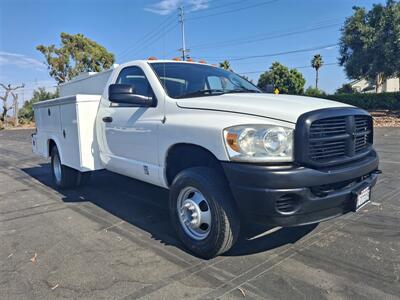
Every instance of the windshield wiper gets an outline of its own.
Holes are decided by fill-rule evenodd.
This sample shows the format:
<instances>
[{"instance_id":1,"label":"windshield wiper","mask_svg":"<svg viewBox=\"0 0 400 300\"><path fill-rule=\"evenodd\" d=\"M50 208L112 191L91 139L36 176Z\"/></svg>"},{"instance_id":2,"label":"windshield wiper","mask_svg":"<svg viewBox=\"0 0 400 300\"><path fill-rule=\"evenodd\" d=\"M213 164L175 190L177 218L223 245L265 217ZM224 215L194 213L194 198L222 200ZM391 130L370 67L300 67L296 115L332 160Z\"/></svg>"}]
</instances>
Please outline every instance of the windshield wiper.
<instances>
[{"instance_id":1,"label":"windshield wiper","mask_svg":"<svg viewBox=\"0 0 400 300\"><path fill-rule=\"evenodd\" d=\"M220 95L221 95L225 92L223 90L219 89L202 89L204 90L200 90L192 92L178 96L177 98L186 98L200 96Z\"/></svg>"},{"instance_id":2,"label":"windshield wiper","mask_svg":"<svg viewBox=\"0 0 400 300\"><path fill-rule=\"evenodd\" d=\"M247 89L235 89L227 91L223 92L226 94L231 93L260 93L260 91Z\"/></svg>"}]
</instances>

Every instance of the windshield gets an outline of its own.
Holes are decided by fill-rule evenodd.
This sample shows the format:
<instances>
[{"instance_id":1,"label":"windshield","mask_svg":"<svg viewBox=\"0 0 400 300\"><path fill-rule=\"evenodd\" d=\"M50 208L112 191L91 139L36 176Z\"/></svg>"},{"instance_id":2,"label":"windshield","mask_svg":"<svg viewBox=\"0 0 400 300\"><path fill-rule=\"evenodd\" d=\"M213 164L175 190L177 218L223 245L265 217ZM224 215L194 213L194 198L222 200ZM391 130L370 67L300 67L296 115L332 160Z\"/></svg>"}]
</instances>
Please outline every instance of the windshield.
<instances>
[{"instance_id":1,"label":"windshield","mask_svg":"<svg viewBox=\"0 0 400 300\"><path fill-rule=\"evenodd\" d=\"M169 97L176 98L182 98L197 97L215 95L220 95L228 93L260 93L260 90L254 85L238 75L232 72L219 68L207 65L188 63L152 63L150 64L160 80Z\"/></svg>"}]
</instances>

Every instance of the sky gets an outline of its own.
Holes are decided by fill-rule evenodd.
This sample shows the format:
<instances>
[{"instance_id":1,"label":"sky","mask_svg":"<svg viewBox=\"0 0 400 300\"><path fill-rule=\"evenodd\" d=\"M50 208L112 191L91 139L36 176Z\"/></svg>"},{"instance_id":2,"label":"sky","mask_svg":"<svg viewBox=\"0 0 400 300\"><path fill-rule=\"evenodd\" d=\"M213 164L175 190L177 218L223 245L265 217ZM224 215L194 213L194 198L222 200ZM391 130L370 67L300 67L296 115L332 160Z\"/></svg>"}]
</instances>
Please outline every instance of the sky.
<instances>
[{"instance_id":1,"label":"sky","mask_svg":"<svg viewBox=\"0 0 400 300\"><path fill-rule=\"evenodd\" d=\"M325 64L320 70L320 88L331 94L344 83L349 82L342 67L337 65L340 30L346 17L351 15L353 6L371 8L374 3L385 3L378 0L225 0L64 0L0 0L0 83L9 84L25 84L25 88L20 91L20 103L30 98L34 89L41 86L51 89L57 84L49 75L42 54L35 49L38 44L60 46L60 33L65 32L73 34L80 33L97 42L116 55L116 64L138 59L145 59L151 56L167 59L179 56L182 45L181 29L178 20L178 7L183 6L185 22L186 44L192 58L216 64L225 59L230 60L232 69L237 73L247 76L256 83L260 74L269 68L273 61L277 61L291 68L296 67L306 77L306 88L315 83L315 70L309 66L313 54L321 54Z\"/></svg>"}]
</instances>

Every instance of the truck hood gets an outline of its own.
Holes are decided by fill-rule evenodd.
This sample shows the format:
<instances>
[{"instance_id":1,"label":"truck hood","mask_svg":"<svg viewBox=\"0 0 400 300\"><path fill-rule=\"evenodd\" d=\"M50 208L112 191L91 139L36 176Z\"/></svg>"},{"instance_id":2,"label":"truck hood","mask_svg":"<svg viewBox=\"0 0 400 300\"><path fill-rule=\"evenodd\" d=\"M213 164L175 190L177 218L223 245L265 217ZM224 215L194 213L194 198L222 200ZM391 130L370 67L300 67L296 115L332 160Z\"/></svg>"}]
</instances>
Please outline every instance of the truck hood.
<instances>
[{"instance_id":1,"label":"truck hood","mask_svg":"<svg viewBox=\"0 0 400 300\"><path fill-rule=\"evenodd\" d=\"M239 94L227 94L204 97L200 97L184 99L179 99L176 104L182 108L211 110L238 113L263 117L295 123L300 115L310 111L326 108L339 107L352 107L343 103L317 98L301 96L265 94L243 93Z\"/></svg>"}]
</instances>

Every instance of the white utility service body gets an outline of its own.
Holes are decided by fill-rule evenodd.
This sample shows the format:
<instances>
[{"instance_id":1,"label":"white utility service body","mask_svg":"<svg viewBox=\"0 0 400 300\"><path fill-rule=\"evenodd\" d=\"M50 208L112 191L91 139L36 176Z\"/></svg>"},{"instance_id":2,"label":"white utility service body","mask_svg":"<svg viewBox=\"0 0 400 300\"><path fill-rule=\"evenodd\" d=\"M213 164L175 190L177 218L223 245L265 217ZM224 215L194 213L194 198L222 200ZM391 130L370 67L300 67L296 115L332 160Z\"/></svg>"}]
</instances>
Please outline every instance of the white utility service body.
<instances>
[{"instance_id":1,"label":"white utility service body","mask_svg":"<svg viewBox=\"0 0 400 300\"><path fill-rule=\"evenodd\" d=\"M318 222L358 209L369 201L370 190L377 180L378 157L372 147L373 130L371 117L365 111L342 103L309 97L266 94L234 73L203 64L184 61L132 61L100 74L87 74L61 86L61 98L41 102L34 105L37 132L33 136L33 150L45 157L52 157L53 171L57 185L64 187L76 184L73 176L103 168L165 188L170 189L171 216L178 234L186 246L199 256L210 257L220 254L231 247L238 234L239 215L278 226L289 226ZM362 189L362 204L355 195L361 194ZM229 222L222 218L222 214L228 217ZM68 184L61 179L69 177ZM232 235L223 235L226 230Z\"/></svg>"},{"instance_id":2,"label":"white utility service body","mask_svg":"<svg viewBox=\"0 0 400 300\"><path fill-rule=\"evenodd\" d=\"M96 119L97 111L101 97L100 95L78 95L64 97L45 101L35 104L35 117L36 127L39 128L33 138L33 148L34 152L45 157L49 157L49 151L50 141L53 141L58 147L63 164L74 169L84 172L98 170L103 168L100 158L98 146L96 141L94 124Z\"/></svg>"}]
</instances>

